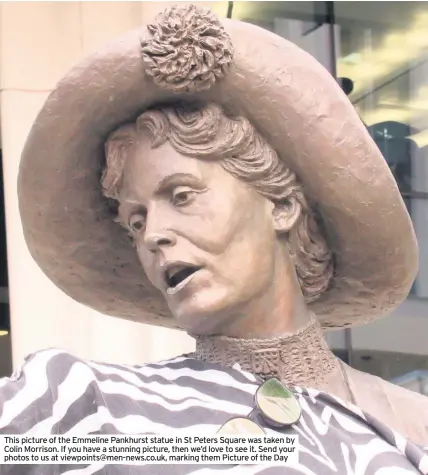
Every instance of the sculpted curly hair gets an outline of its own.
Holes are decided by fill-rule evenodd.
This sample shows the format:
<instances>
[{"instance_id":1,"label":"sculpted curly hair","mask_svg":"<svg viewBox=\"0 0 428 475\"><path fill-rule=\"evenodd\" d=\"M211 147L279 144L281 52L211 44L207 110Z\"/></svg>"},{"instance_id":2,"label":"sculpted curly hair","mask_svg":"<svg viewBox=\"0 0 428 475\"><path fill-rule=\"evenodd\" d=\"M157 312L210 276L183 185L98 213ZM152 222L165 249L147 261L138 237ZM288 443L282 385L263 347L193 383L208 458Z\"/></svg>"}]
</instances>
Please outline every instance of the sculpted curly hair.
<instances>
[{"instance_id":1,"label":"sculpted curly hair","mask_svg":"<svg viewBox=\"0 0 428 475\"><path fill-rule=\"evenodd\" d=\"M286 167L275 151L244 117L227 117L220 106L211 103L203 105L178 104L160 107L144 112L135 123L122 126L110 135L105 145L106 159L106 167L102 177L102 187L104 196L117 200L127 151L137 140L139 134L143 130L149 131L152 137L152 148L157 147L168 141L175 150L183 155L204 160L217 160L227 172L251 186L261 194L275 203L284 203L293 197L301 206L302 212L298 221L288 235L289 249L306 303L314 301L327 289L333 275L333 256L310 207L304 195L303 190L294 173Z\"/></svg>"}]
</instances>

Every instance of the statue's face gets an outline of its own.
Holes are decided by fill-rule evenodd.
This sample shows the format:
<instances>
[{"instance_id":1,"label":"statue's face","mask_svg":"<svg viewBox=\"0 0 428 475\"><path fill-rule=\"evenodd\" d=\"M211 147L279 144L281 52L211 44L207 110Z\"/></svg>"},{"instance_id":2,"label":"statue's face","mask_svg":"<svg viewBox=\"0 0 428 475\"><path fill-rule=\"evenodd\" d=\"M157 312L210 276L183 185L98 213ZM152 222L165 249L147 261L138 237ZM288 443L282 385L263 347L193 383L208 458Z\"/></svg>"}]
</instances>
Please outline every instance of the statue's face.
<instances>
[{"instance_id":1,"label":"statue's face","mask_svg":"<svg viewBox=\"0 0 428 475\"><path fill-rule=\"evenodd\" d=\"M150 282L162 292L172 313L181 327L192 333L199 334L221 333L233 320L244 316L251 304L268 290L274 279L276 235L272 221L274 204L224 170L219 162L199 160L181 155L167 143L156 149L151 149L148 140L143 137L140 142L132 148L126 161L120 195L119 217L132 231L139 259Z\"/></svg>"}]
</instances>

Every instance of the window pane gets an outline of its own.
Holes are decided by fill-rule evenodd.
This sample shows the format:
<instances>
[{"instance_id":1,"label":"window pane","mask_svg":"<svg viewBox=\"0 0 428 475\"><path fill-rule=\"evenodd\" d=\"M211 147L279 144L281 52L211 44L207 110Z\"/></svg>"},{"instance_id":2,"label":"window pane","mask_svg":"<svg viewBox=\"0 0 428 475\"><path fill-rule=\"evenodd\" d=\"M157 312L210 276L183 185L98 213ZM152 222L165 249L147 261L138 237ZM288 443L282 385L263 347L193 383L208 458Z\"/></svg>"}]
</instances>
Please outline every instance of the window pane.
<instances>
[{"instance_id":1,"label":"window pane","mask_svg":"<svg viewBox=\"0 0 428 475\"><path fill-rule=\"evenodd\" d=\"M427 394L428 384L428 363L426 339L428 334L428 227L428 28L428 2L334 2L334 16L336 37L337 77L346 78L348 96L377 144L395 177L414 225L420 248L420 271L409 297L390 317L352 331L353 345L352 360L354 367L375 374L415 391Z\"/></svg>"},{"instance_id":2,"label":"window pane","mask_svg":"<svg viewBox=\"0 0 428 475\"><path fill-rule=\"evenodd\" d=\"M428 224L428 196L428 33L426 26L428 19L428 6L426 2L335 2L335 18L338 33L337 60L337 75L352 81L353 89L349 96L385 158L396 180L414 224L421 248L421 273L412 289L412 296L428 299L428 247L420 237L427 236Z\"/></svg>"},{"instance_id":3,"label":"window pane","mask_svg":"<svg viewBox=\"0 0 428 475\"><path fill-rule=\"evenodd\" d=\"M305 2L233 2L232 18L240 20L260 26L281 36L296 44L317 58L331 72L335 66L334 57L331 46L332 40L330 27L328 23L327 2Z\"/></svg>"},{"instance_id":4,"label":"window pane","mask_svg":"<svg viewBox=\"0 0 428 475\"><path fill-rule=\"evenodd\" d=\"M409 298L387 318L347 331L328 332L327 339L338 356L360 370L377 375L409 389L424 393L428 392L428 351L426 342L428 331L428 87L428 2L233 2L232 17L261 26L295 43L317 58L338 79L384 156L396 180L413 221L420 248L420 271Z\"/></svg>"}]
</instances>

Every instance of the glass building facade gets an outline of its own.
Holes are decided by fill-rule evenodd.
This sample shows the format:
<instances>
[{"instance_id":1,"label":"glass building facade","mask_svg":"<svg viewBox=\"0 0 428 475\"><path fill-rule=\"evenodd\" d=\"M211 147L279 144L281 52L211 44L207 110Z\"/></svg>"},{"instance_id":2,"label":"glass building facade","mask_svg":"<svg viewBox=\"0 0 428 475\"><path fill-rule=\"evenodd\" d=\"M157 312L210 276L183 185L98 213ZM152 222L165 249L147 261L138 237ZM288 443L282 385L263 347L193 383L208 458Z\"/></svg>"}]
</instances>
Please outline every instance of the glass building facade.
<instances>
[{"instance_id":1,"label":"glass building facade","mask_svg":"<svg viewBox=\"0 0 428 475\"><path fill-rule=\"evenodd\" d=\"M392 381L416 391L428 394L428 26L428 2L229 2L229 17L261 26L293 42L317 58L336 78L348 96L385 158L397 182L413 222L420 248L420 270L407 301L392 316L364 328L336 332L328 336L331 345L337 354L353 366Z\"/></svg>"}]
</instances>

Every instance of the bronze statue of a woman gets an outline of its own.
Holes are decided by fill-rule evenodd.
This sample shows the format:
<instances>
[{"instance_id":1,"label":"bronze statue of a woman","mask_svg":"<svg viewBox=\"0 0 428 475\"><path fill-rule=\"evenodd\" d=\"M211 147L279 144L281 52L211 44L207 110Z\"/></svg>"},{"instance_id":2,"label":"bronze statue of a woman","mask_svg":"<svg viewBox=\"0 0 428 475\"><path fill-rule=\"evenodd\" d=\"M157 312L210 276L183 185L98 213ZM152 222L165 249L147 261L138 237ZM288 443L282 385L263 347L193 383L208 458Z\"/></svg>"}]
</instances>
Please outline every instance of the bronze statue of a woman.
<instances>
[{"instance_id":1,"label":"bronze statue of a woman","mask_svg":"<svg viewBox=\"0 0 428 475\"><path fill-rule=\"evenodd\" d=\"M342 474L380 474L380 469L405 473L428 473L428 459L421 446L428 445L428 399L351 368L337 360L324 341L322 328L339 328L367 322L392 310L406 297L416 275L418 252L411 221L386 163L336 81L313 58L288 41L250 24L216 18L211 12L187 5L169 8L151 25L126 34L73 69L52 92L31 131L22 158L19 181L20 207L26 239L33 257L56 285L74 299L105 314L184 330L196 339L196 352L160 363L131 367L85 362L59 350L46 350L31 356L18 378L0 387L0 401L4 400L0 432L25 433L39 426L54 433L161 433L167 430L201 430L214 434L237 415L250 423L239 430L299 434L302 447L297 464L253 468L251 473ZM267 383L293 395L295 420L273 426L254 394ZM28 390L30 372L45 374L47 392L33 397L32 406L19 405L19 393ZM157 473L212 473L217 466L157 466ZM151 467L105 466L85 473L152 473ZM74 398L61 390L73 377L78 389ZM355 463L364 459L366 466L357 470Z\"/></svg>"}]
</instances>

